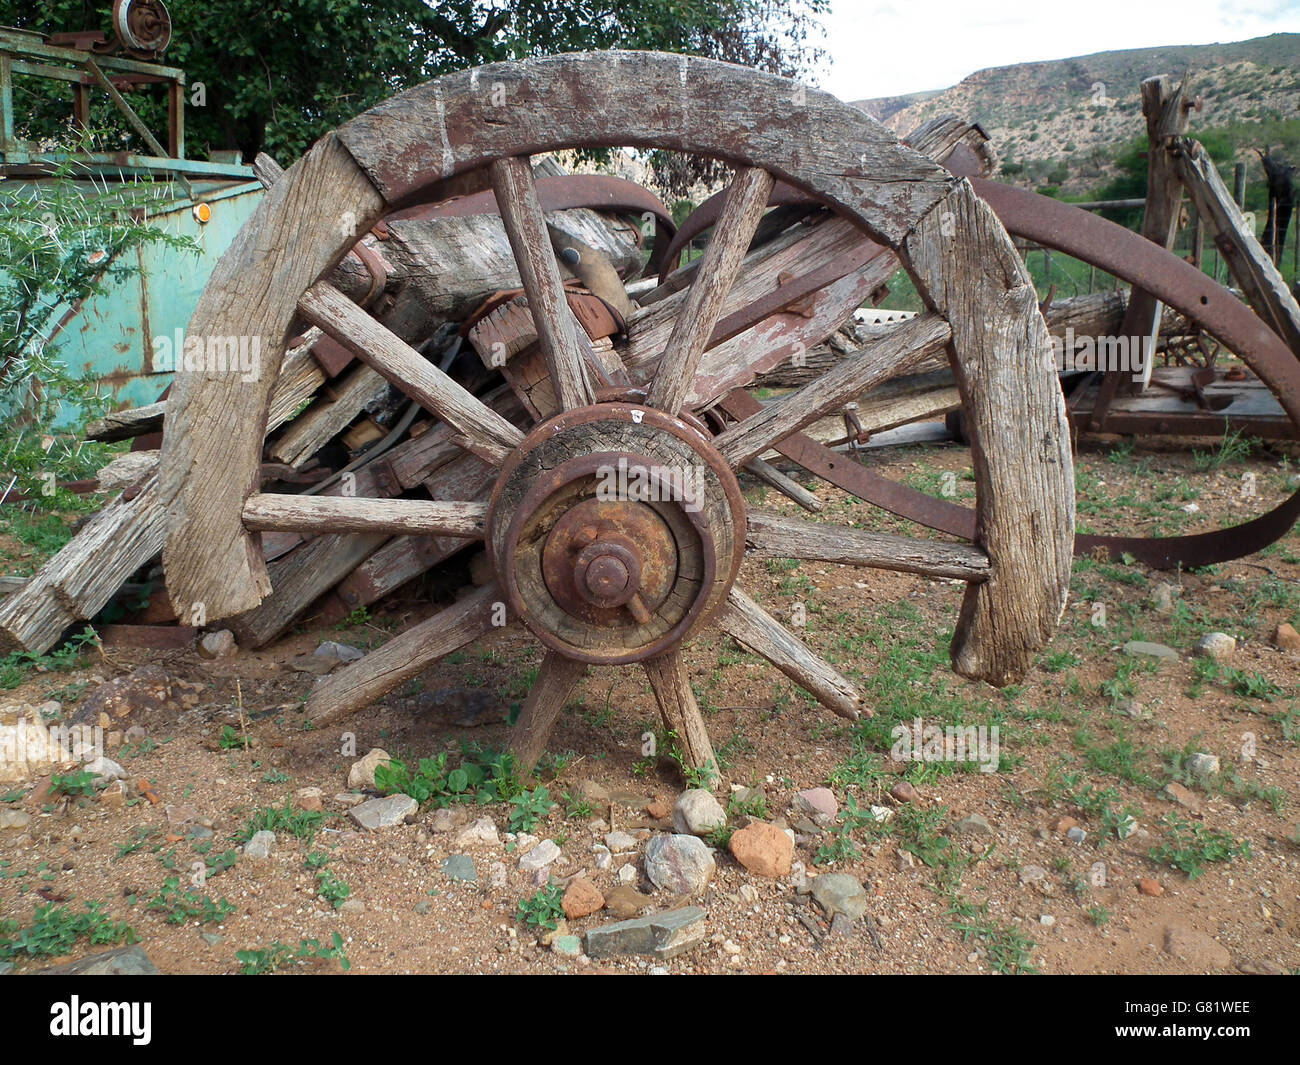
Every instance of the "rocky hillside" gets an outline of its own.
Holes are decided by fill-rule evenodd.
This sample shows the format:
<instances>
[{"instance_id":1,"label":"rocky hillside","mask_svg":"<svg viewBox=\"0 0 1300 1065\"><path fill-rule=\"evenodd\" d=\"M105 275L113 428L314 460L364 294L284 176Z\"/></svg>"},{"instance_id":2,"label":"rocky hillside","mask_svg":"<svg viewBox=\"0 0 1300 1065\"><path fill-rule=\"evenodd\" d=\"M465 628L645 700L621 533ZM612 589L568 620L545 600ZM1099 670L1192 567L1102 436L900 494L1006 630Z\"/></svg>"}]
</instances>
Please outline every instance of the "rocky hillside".
<instances>
[{"instance_id":1,"label":"rocky hillside","mask_svg":"<svg viewBox=\"0 0 1300 1065\"><path fill-rule=\"evenodd\" d=\"M1116 146L1144 133L1139 94L1140 80L1153 74L1189 75L1192 94L1201 98L1204 110L1193 116L1192 130L1265 122L1259 138L1278 140L1278 128L1300 120L1300 34L1278 34L1236 43L1123 50L1055 61L1030 63L981 70L943 91L859 101L855 104L903 134L936 115L952 112L979 121L989 133L1004 164L1013 163L1011 173L1030 184L1052 183L1069 192L1091 187L1108 177ZM1250 145L1240 144L1243 155Z\"/></svg>"}]
</instances>

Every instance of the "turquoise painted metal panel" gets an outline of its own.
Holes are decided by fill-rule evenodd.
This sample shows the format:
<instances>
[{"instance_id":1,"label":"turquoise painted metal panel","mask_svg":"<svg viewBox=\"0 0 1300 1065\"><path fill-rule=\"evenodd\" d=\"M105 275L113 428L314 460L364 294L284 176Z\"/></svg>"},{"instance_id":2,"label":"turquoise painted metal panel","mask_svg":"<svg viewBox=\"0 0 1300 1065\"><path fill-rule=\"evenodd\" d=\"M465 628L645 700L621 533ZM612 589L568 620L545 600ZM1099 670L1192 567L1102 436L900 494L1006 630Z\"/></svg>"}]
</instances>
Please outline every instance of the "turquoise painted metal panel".
<instances>
[{"instance_id":1,"label":"turquoise painted metal panel","mask_svg":"<svg viewBox=\"0 0 1300 1065\"><path fill-rule=\"evenodd\" d=\"M175 235L191 237L200 248L199 254L155 244L132 251L138 271L78 307L65 309L55 342L60 359L79 376L99 378L114 407L137 406L155 402L171 380L173 374L153 371L154 338L174 338L178 330L184 332L212 269L259 202L264 190L258 182L219 182L190 179L194 195L169 202L151 221ZM212 214L206 224L197 220L194 208L205 203Z\"/></svg>"}]
</instances>

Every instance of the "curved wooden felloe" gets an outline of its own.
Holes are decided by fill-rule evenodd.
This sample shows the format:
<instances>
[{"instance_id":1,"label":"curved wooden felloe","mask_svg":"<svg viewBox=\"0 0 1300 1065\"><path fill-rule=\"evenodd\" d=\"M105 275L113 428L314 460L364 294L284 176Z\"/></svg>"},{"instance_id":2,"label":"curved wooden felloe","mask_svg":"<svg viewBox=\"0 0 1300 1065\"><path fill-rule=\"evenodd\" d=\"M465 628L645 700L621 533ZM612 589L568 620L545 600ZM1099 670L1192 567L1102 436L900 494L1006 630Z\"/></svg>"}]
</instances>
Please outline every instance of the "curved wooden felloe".
<instances>
[{"instance_id":1,"label":"curved wooden felloe","mask_svg":"<svg viewBox=\"0 0 1300 1065\"><path fill-rule=\"evenodd\" d=\"M979 516L973 576L952 649L958 671L1001 684L1021 676L1060 618L1068 586L1074 485L1067 429L1046 331L1029 278L1002 227L969 187L856 109L785 79L714 61L666 54L604 52L496 65L436 80L402 93L327 136L277 182L220 263L190 325L192 337L251 335L262 345L260 372L248 380L216 368L178 375L169 405L159 484L173 515L164 558L170 597L184 617L200 602L210 620L253 608L268 591L267 573L248 529L287 523L283 504L254 502L259 452L273 382L290 328L298 316L318 325L458 431L457 441L499 469L522 435L321 280L366 229L387 212L479 185L494 187L562 416L595 396L589 343L575 327L559 282L526 156L558 148L632 145L694 152L729 161L737 171L714 237L661 349L640 361L651 367L648 405L674 416L690 402L727 299L776 179L802 188L898 256L932 313L883 343L869 346L771 411L730 428L713 442L718 458L736 470L852 393L878 382L946 345L970 420ZM837 712L855 713L852 686L805 649L797 650L733 596L728 617L756 638L779 669L808 678ZM693 750L709 749L676 647L646 664L665 715L690 727ZM329 681L329 718L358 707L418 663L364 669L369 658ZM530 716L529 752L577 673L552 663L552 679ZM475 521L468 512L406 508L376 519L373 528ZM432 618L429 656L473 637ZM328 508L322 503L299 516L318 532ZM361 528L359 515L339 510L340 528ZM917 571L919 552L910 549L899 568ZM463 622L483 632L481 607Z\"/></svg>"}]
</instances>

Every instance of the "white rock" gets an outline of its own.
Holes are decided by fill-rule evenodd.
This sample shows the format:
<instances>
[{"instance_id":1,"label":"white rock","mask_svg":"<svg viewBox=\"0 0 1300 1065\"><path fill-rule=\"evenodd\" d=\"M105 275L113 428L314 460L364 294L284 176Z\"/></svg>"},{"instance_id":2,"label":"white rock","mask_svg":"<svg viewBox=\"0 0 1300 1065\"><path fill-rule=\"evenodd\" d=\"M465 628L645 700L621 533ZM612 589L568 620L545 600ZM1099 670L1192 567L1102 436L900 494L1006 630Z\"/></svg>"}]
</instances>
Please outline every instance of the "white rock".
<instances>
[{"instance_id":1,"label":"white rock","mask_svg":"<svg viewBox=\"0 0 1300 1065\"><path fill-rule=\"evenodd\" d=\"M254 834L250 840L244 845L243 856L248 859L261 860L269 858L274 848L276 840L274 833L268 830L263 830Z\"/></svg>"},{"instance_id":2,"label":"white rock","mask_svg":"<svg viewBox=\"0 0 1300 1065\"><path fill-rule=\"evenodd\" d=\"M701 836L705 835L726 824L726 813L712 793L704 789L690 789L680 795L675 804L672 817L674 829L679 833Z\"/></svg>"},{"instance_id":3,"label":"white rock","mask_svg":"<svg viewBox=\"0 0 1300 1065\"><path fill-rule=\"evenodd\" d=\"M352 789L375 788L375 770L380 765L387 765L392 761L391 756L381 748L373 748L362 759L352 765L349 771L347 786Z\"/></svg>"},{"instance_id":4,"label":"white rock","mask_svg":"<svg viewBox=\"0 0 1300 1065\"><path fill-rule=\"evenodd\" d=\"M544 869L561 856L561 848L552 840L547 839L538 843L520 858L519 865L520 870L526 872L535 872Z\"/></svg>"},{"instance_id":5,"label":"white rock","mask_svg":"<svg viewBox=\"0 0 1300 1065\"><path fill-rule=\"evenodd\" d=\"M485 816L476 820L458 833L453 839L453 844L459 847L473 846L477 844L496 844L500 842L495 824L491 818Z\"/></svg>"}]
</instances>

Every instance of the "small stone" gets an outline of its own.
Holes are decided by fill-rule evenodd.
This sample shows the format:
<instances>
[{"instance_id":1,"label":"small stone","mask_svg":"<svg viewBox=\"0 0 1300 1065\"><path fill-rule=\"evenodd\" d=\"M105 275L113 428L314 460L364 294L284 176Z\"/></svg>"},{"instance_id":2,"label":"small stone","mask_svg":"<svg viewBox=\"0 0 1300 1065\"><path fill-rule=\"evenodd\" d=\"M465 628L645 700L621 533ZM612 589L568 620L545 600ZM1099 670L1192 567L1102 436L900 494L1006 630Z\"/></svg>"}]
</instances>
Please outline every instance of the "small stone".
<instances>
[{"instance_id":1,"label":"small stone","mask_svg":"<svg viewBox=\"0 0 1300 1065\"><path fill-rule=\"evenodd\" d=\"M1044 867L1031 864L1021 868L1019 872L1019 877L1020 883L1025 885L1038 883L1046 880L1048 876L1048 872Z\"/></svg>"},{"instance_id":2,"label":"small stone","mask_svg":"<svg viewBox=\"0 0 1300 1065\"><path fill-rule=\"evenodd\" d=\"M587 917L603 908L606 900L600 891L587 879L580 877L571 882L565 891L562 900L562 907L567 918L573 920Z\"/></svg>"},{"instance_id":3,"label":"small stone","mask_svg":"<svg viewBox=\"0 0 1300 1065\"><path fill-rule=\"evenodd\" d=\"M1051 927L1055 926L1056 922L1055 916L1048 914L1044 914L1040 916L1039 922L1042 927Z\"/></svg>"},{"instance_id":4,"label":"small stone","mask_svg":"<svg viewBox=\"0 0 1300 1065\"><path fill-rule=\"evenodd\" d=\"M606 834L604 838L605 844L611 852L616 854L634 851L637 847L637 840L626 831L616 830Z\"/></svg>"},{"instance_id":5,"label":"small stone","mask_svg":"<svg viewBox=\"0 0 1300 1065\"><path fill-rule=\"evenodd\" d=\"M985 835L993 835L994 831L989 822L982 815L975 813L967 816L953 825L952 830L958 834Z\"/></svg>"},{"instance_id":6,"label":"small stone","mask_svg":"<svg viewBox=\"0 0 1300 1065\"><path fill-rule=\"evenodd\" d=\"M364 652L355 647L335 641L323 641L314 652L314 657L340 664L356 661L364 657Z\"/></svg>"},{"instance_id":7,"label":"small stone","mask_svg":"<svg viewBox=\"0 0 1300 1065\"><path fill-rule=\"evenodd\" d=\"M275 834L268 830L263 830L254 834L248 842L244 845L243 854L245 858L257 860L264 860L269 858L274 848L276 841Z\"/></svg>"},{"instance_id":8,"label":"small stone","mask_svg":"<svg viewBox=\"0 0 1300 1065\"><path fill-rule=\"evenodd\" d=\"M1178 660L1179 656L1178 652L1168 646L1158 643L1143 641L1129 641L1122 646L1123 653L1131 657L1152 657L1163 660Z\"/></svg>"},{"instance_id":9,"label":"small stone","mask_svg":"<svg viewBox=\"0 0 1300 1065\"><path fill-rule=\"evenodd\" d=\"M1217 756L1206 752L1195 752L1187 759L1186 766L1189 773L1195 780L1203 785L1210 781L1220 773L1220 763Z\"/></svg>"},{"instance_id":10,"label":"small stone","mask_svg":"<svg viewBox=\"0 0 1300 1065\"><path fill-rule=\"evenodd\" d=\"M547 947L551 946L556 939L570 934L566 919L561 918L554 929L546 930L542 932L539 938L540 945Z\"/></svg>"},{"instance_id":11,"label":"small stone","mask_svg":"<svg viewBox=\"0 0 1300 1065\"><path fill-rule=\"evenodd\" d=\"M612 868L612 855L609 849L601 844L595 844L592 848L596 867L601 870L608 870Z\"/></svg>"},{"instance_id":12,"label":"small stone","mask_svg":"<svg viewBox=\"0 0 1300 1065\"><path fill-rule=\"evenodd\" d=\"M496 844L500 842L495 824L491 818L485 816L474 821L455 835L452 840L453 844L459 847L469 847L485 844Z\"/></svg>"},{"instance_id":13,"label":"small stone","mask_svg":"<svg viewBox=\"0 0 1300 1065\"><path fill-rule=\"evenodd\" d=\"M570 934L555 937L551 944L551 948L554 953L566 957L578 957L581 953L581 941L578 936Z\"/></svg>"},{"instance_id":14,"label":"small stone","mask_svg":"<svg viewBox=\"0 0 1300 1065\"><path fill-rule=\"evenodd\" d=\"M371 831L398 825L418 812L419 804L413 797L400 794L364 801L349 810L349 818L360 828Z\"/></svg>"},{"instance_id":15,"label":"small stone","mask_svg":"<svg viewBox=\"0 0 1300 1065\"><path fill-rule=\"evenodd\" d=\"M658 888L680 895L691 895L703 889L711 879L716 869L716 863L708 847L697 837L683 834L657 835L648 844L645 851L645 870L650 881ZM588 954L592 954L589 944Z\"/></svg>"},{"instance_id":16,"label":"small stone","mask_svg":"<svg viewBox=\"0 0 1300 1065\"><path fill-rule=\"evenodd\" d=\"M895 812L892 808L875 805L870 805L869 811L874 821L878 823L885 823L889 821L895 816Z\"/></svg>"},{"instance_id":17,"label":"small stone","mask_svg":"<svg viewBox=\"0 0 1300 1065\"><path fill-rule=\"evenodd\" d=\"M159 971L140 946L136 945L95 954L61 965L37 971L41 974L52 975L124 975L160 975Z\"/></svg>"},{"instance_id":18,"label":"small stone","mask_svg":"<svg viewBox=\"0 0 1300 1065\"><path fill-rule=\"evenodd\" d=\"M733 855L748 870L758 875L775 878L790 874L793 857L794 841L784 830L766 822L754 821L732 834L729 847Z\"/></svg>"},{"instance_id":19,"label":"small stone","mask_svg":"<svg viewBox=\"0 0 1300 1065\"><path fill-rule=\"evenodd\" d=\"M917 790L910 782L903 780L895 784L891 789L890 794L897 802L904 803L914 803L918 801L920 796Z\"/></svg>"},{"instance_id":20,"label":"small stone","mask_svg":"<svg viewBox=\"0 0 1300 1065\"><path fill-rule=\"evenodd\" d=\"M1059 835L1065 835L1072 828L1076 827L1078 824L1077 820L1067 815L1059 817L1052 822L1051 827L1052 831Z\"/></svg>"},{"instance_id":21,"label":"small stone","mask_svg":"<svg viewBox=\"0 0 1300 1065\"><path fill-rule=\"evenodd\" d=\"M834 819L838 812L838 803L833 793L829 788L819 787L798 792L794 795L792 804L795 809L816 819L823 818L828 821Z\"/></svg>"},{"instance_id":22,"label":"small stone","mask_svg":"<svg viewBox=\"0 0 1300 1065\"><path fill-rule=\"evenodd\" d=\"M1164 614L1171 614L1174 610L1174 598L1181 592L1176 586L1161 582L1156 585L1151 594L1151 601L1157 612Z\"/></svg>"},{"instance_id":23,"label":"small stone","mask_svg":"<svg viewBox=\"0 0 1300 1065\"><path fill-rule=\"evenodd\" d=\"M1179 783L1171 781L1159 792L1159 797L1190 810L1198 810L1200 806L1200 799L1191 791Z\"/></svg>"},{"instance_id":24,"label":"small stone","mask_svg":"<svg viewBox=\"0 0 1300 1065\"><path fill-rule=\"evenodd\" d=\"M1163 895L1165 889L1157 880L1150 878L1140 878L1137 885L1139 893L1145 896L1152 897L1158 897Z\"/></svg>"},{"instance_id":25,"label":"small stone","mask_svg":"<svg viewBox=\"0 0 1300 1065\"><path fill-rule=\"evenodd\" d=\"M198 643L198 652L201 657L209 660L234 656L238 651L238 646L234 635L228 628L212 632L206 633Z\"/></svg>"},{"instance_id":26,"label":"small stone","mask_svg":"<svg viewBox=\"0 0 1300 1065\"><path fill-rule=\"evenodd\" d=\"M179 805L165 804L164 811L169 825L177 828L198 820L200 813L194 805Z\"/></svg>"},{"instance_id":27,"label":"small stone","mask_svg":"<svg viewBox=\"0 0 1300 1065\"><path fill-rule=\"evenodd\" d=\"M428 829L435 833L445 833L450 832L465 825L468 818L468 813L461 805L452 807L440 807L434 811L428 822Z\"/></svg>"},{"instance_id":28,"label":"small stone","mask_svg":"<svg viewBox=\"0 0 1300 1065\"><path fill-rule=\"evenodd\" d=\"M1219 632L1212 632L1201 637L1196 644L1193 652L1196 657L1211 659L1221 663L1230 660L1236 649L1236 642L1235 638L1227 634Z\"/></svg>"},{"instance_id":29,"label":"small stone","mask_svg":"<svg viewBox=\"0 0 1300 1065\"><path fill-rule=\"evenodd\" d=\"M361 899L350 898L338 905L337 911L341 913L353 914L365 912L365 904Z\"/></svg>"},{"instance_id":30,"label":"small stone","mask_svg":"<svg viewBox=\"0 0 1300 1065\"><path fill-rule=\"evenodd\" d=\"M715 797L709 791L702 789L691 789L681 793L673 809L673 827L676 832L698 836L703 836L726 824L726 813Z\"/></svg>"},{"instance_id":31,"label":"small stone","mask_svg":"<svg viewBox=\"0 0 1300 1065\"><path fill-rule=\"evenodd\" d=\"M413 912L418 915L428 915L432 910L432 902L428 899L422 899L415 904L413 908Z\"/></svg>"},{"instance_id":32,"label":"small stone","mask_svg":"<svg viewBox=\"0 0 1300 1065\"><path fill-rule=\"evenodd\" d=\"M1066 831L1066 839L1077 844L1082 844L1087 839L1087 832L1079 826L1073 826Z\"/></svg>"},{"instance_id":33,"label":"small stone","mask_svg":"<svg viewBox=\"0 0 1300 1065\"><path fill-rule=\"evenodd\" d=\"M577 794L594 806L601 805L609 803L609 793L603 786L593 780L582 780L577 786Z\"/></svg>"},{"instance_id":34,"label":"small stone","mask_svg":"<svg viewBox=\"0 0 1300 1065\"><path fill-rule=\"evenodd\" d=\"M215 946L220 945L224 939L220 934L203 932L199 936L206 943L211 946Z\"/></svg>"},{"instance_id":35,"label":"small stone","mask_svg":"<svg viewBox=\"0 0 1300 1065\"><path fill-rule=\"evenodd\" d=\"M17 810L0 810L0 830L9 830L20 831L27 828L32 820L32 816L25 811Z\"/></svg>"},{"instance_id":36,"label":"small stone","mask_svg":"<svg viewBox=\"0 0 1300 1065\"><path fill-rule=\"evenodd\" d=\"M1225 948L1210 936L1195 930L1182 926L1168 926L1165 931L1164 949L1167 953L1199 970L1226 968L1231 962L1231 956Z\"/></svg>"},{"instance_id":37,"label":"small stone","mask_svg":"<svg viewBox=\"0 0 1300 1065\"><path fill-rule=\"evenodd\" d=\"M332 798L333 802L346 808L355 806L365 801L365 796L355 792L336 793Z\"/></svg>"},{"instance_id":38,"label":"small stone","mask_svg":"<svg viewBox=\"0 0 1300 1065\"><path fill-rule=\"evenodd\" d=\"M124 807L128 797L127 787L124 781L119 780L111 783L99 794L99 803L114 808L120 808Z\"/></svg>"},{"instance_id":39,"label":"small stone","mask_svg":"<svg viewBox=\"0 0 1300 1065\"><path fill-rule=\"evenodd\" d=\"M673 808L665 801L661 799L658 799L648 804L645 809L646 815L653 819L661 821L670 817L673 812Z\"/></svg>"},{"instance_id":40,"label":"small stone","mask_svg":"<svg viewBox=\"0 0 1300 1065\"><path fill-rule=\"evenodd\" d=\"M324 810L323 791L320 787L303 787L294 792L295 804L299 809L309 812L319 812Z\"/></svg>"},{"instance_id":41,"label":"small stone","mask_svg":"<svg viewBox=\"0 0 1300 1065\"><path fill-rule=\"evenodd\" d=\"M621 866L616 875L618 880L622 884L634 884L637 879L636 866L630 862Z\"/></svg>"},{"instance_id":42,"label":"small stone","mask_svg":"<svg viewBox=\"0 0 1300 1065\"><path fill-rule=\"evenodd\" d=\"M649 915L645 917L608 924L589 930L586 935L586 953L595 959L633 954L652 955L662 960L673 958L701 943L705 937L705 911L695 905ZM697 837L683 837L698 843Z\"/></svg>"},{"instance_id":43,"label":"small stone","mask_svg":"<svg viewBox=\"0 0 1300 1065\"><path fill-rule=\"evenodd\" d=\"M1289 623L1284 622L1277 626L1272 637L1273 644L1278 649L1294 653L1300 652L1300 633Z\"/></svg>"},{"instance_id":44,"label":"small stone","mask_svg":"<svg viewBox=\"0 0 1300 1065\"><path fill-rule=\"evenodd\" d=\"M444 875L454 881L474 884L478 882L477 872L472 858L462 854L454 854L449 856L443 861L441 869Z\"/></svg>"},{"instance_id":45,"label":"small stone","mask_svg":"<svg viewBox=\"0 0 1300 1065\"><path fill-rule=\"evenodd\" d=\"M624 919L637 916L652 903L652 898L628 884L620 884L604 895L604 908L615 917Z\"/></svg>"},{"instance_id":46,"label":"small stone","mask_svg":"<svg viewBox=\"0 0 1300 1065\"><path fill-rule=\"evenodd\" d=\"M829 914L844 914L855 921L867 912L869 896L866 890L854 876L842 873L826 873L814 877L809 884L809 891L814 900Z\"/></svg>"},{"instance_id":47,"label":"small stone","mask_svg":"<svg viewBox=\"0 0 1300 1065\"><path fill-rule=\"evenodd\" d=\"M547 839L540 842L521 857L519 863L519 870L526 872L536 872L544 869L561 856L561 848L552 840Z\"/></svg>"},{"instance_id":48,"label":"small stone","mask_svg":"<svg viewBox=\"0 0 1300 1065\"><path fill-rule=\"evenodd\" d=\"M363 758L351 766L347 780L347 786L351 789L358 789L375 788L375 771L378 766L391 764L391 755L382 749L374 748L367 753Z\"/></svg>"},{"instance_id":49,"label":"small stone","mask_svg":"<svg viewBox=\"0 0 1300 1065\"><path fill-rule=\"evenodd\" d=\"M104 756L100 756L84 766L84 771L93 774L95 778L95 783L108 783L114 780L124 779L126 775L125 769L117 762Z\"/></svg>"}]
</instances>

